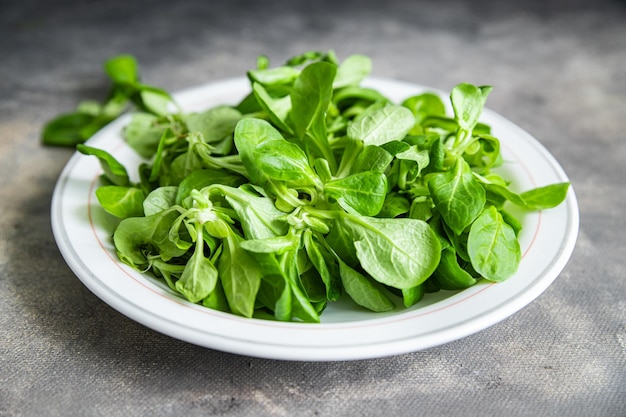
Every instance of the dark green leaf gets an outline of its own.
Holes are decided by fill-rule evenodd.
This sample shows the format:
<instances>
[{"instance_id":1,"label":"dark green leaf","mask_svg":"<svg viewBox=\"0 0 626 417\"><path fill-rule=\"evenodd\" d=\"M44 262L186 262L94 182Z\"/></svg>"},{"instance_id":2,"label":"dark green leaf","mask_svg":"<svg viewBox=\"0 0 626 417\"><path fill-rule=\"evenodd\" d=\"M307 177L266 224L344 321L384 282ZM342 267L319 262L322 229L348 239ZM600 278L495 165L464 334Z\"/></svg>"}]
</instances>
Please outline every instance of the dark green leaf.
<instances>
[{"instance_id":1,"label":"dark green leaf","mask_svg":"<svg viewBox=\"0 0 626 417\"><path fill-rule=\"evenodd\" d=\"M326 287L326 296L329 301L336 301L339 297L341 293L340 284L338 278L338 273L339 271L337 263L333 256L327 251L323 245L314 239L312 233L304 233L304 243L306 252L310 260L319 274Z\"/></svg>"},{"instance_id":2,"label":"dark green leaf","mask_svg":"<svg viewBox=\"0 0 626 417\"><path fill-rule=\"evenodd\" d=\"M432 277L438 287L445 290L459 290L467 288L475 284L476 280L474 277L459 265L456 253L452 247L448 247L442 250L442 255L440 263Z\"/></svg>"},{"instance_id":3,"label":"dark green leaf","mask_svg":"<svg viewBox=\"0 0 626 417\"><path fill-rule=\"evenodd\" d=\"M83 129L93 123L96 119L93 115L80 112L75 112L64 114L57 117L52 120L45 125L42 134L42 140L45 145L56 146L73 146L84 142L89 136L83 135Z\"/></svg>"},{"instance_id":4,"label":"dark green leaf","mask_svg":"<svg viewBox=\"0 0 626 417\"><path fill-rule=\"evenodd\" d=\"M110 154L104 150L81 144L77 144L77 149L80 153L97 157L104 172L104 175L108 181L115 185L124 186L128 186L130 182L126 168Z\"/></svg>"},{"instance_id":5,"label":"dark green leaf","mask_svg":"<svg viewBox=\"0 0 626 417\"><path fill-rule=\"evenodd\" d=\"M130 217L121 221L114 233L114 242L118 256L124 262L140 270L144 270L148 262L147 257L159 257L165 262L175 257L182 256L187 250L182 249L169 239L170 229L180 214L175 210L171 209L151 216L141 217Z\"/></svg>"}]
</instances>

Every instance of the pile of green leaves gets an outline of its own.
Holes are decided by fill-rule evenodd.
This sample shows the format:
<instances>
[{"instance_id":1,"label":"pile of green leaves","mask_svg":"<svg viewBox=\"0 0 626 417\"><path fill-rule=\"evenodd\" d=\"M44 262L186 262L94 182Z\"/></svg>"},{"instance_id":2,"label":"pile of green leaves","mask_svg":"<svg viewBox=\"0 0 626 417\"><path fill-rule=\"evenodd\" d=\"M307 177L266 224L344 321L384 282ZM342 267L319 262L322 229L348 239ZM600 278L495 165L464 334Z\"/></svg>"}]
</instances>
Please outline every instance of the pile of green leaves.
<instances>
[{"instance_id":1,"label":"pile of green leaves","mask_svg":"<svg viewBox=\"0 0 626 417\"><path fill-rule=\"evenodd\" d=\"M326 305L346 295L358 305L377 312L412 306L428 292L465 289L483 279L499 283L514 274L522 257L518 237L522 224L507 209L511 204L528 211L554 207L564 201L569 183L555 184L517 194L493 169L501 163L500 142L479 119L491 87L459 84L449 94L454 115L448 116L439 95L424 92L396 105L378 91L360 85L371 69L370 58L354 54L340 63L332 52L303 53L274 68L261 56L255 69L247 72L251 93L236 105L224 104L199 112L165 111L172 98L162 90L142 85L132 56L115 57L104 66L114 83L112 99L116 107L125 98L138 106L123 134L129 145L148 161L139 166L139 182L132 182L125 167L107 152L79 143L78 151L98 157L105 173L96 194L104 210L121 219L112 237L120 260L140 271L151 272L191 302L243 316L317 322ZM55 120L48 127L48 143L54 143ZM90 122L99 121L110 105L105 104Z\"/></svg>"}]
</instances>

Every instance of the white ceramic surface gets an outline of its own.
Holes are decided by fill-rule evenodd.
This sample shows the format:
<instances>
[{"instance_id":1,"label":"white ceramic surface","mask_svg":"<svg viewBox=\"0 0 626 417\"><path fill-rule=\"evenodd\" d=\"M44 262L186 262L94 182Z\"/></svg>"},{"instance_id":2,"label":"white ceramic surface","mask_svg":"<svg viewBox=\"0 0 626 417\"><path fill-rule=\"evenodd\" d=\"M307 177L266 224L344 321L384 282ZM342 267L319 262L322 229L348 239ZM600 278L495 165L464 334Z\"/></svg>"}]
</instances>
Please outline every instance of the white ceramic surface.
<instances>
[{"instance_id":1,"label":"white ceramic surface","mask_svg":"<svg viewBox=\"0 0 626 417\"><path fill-rule=\"evenodd\" d=\"M511 315L538 297L562 271L573 251L578 231L578 209L574 191L570 189L566 201L555 209L520 214L524 229L519 237L524 256L517 273L506 282L495 284L482 282L467 290L429 294L415 307L381 314L360 310L348 301L333 303L323 312L321 324L286 323L238 317L191 304L172 292L162 283L119 262L110 239L116 221L100 209L94 194L101 171L96 158L75 154L62 172L55 189L51 208L53 232L61 252L71 269L92 292L118 311L150 328L176 338L209 348L240 354L274 359L318 361L363 359L417 351L456 340L486 328ZM491 125L493 134L501 140L501 151L506 162L498 171L512 181L517 191L569 180L559 164L543 146L525 131L494 112L485 109L481 120ZM176 99L186 111L201 110L216 104L236 103L248 93L250 87L245 79L232 79L187 90L176 95ZM89 145L105 149L126 165L132 175L140 159L124 142L120 133L130 116L124 116L104 128L89 141ZM379 89L396 102L428 89L417 85L392 80L371 78L363 84Z\"/></svg>"}]
</instances>

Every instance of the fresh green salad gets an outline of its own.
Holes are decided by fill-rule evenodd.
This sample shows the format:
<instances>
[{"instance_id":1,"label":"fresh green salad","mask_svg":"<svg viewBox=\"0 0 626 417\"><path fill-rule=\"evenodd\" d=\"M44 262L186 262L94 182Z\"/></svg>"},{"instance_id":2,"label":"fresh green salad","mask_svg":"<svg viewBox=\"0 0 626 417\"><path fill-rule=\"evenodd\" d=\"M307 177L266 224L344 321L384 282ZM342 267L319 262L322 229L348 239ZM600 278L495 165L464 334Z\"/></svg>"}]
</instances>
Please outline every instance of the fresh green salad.
<instances>
[{"instance_id":1,"label":"fresh green salad","mask_svg":"<svg viewBox=\"0 0 626 417\"><path fill-rule=\"evenodd\" d=\"M106 102L82 102L74 112L60 116L44 126L43 143L76 147L81 154L96 156L104 170L96 196L103 209L120 219L112 237L119 259L137 270L154 275L190 302L239 315L288 321L317 322L328 303L347 297L361 308L382 312L415 305L428 292L466 289L481 280L501 282L514 275L522 258L518 236L522 225L509 208L540 210L555 207L564 200L570 183L555 184L518 193L494 169L502 163L499 141L479 119L491 87L460 83L449 93L454 115L448 115L440 96L431 92L409 97L395 104L381 92L360 85L371 69L370 57L352 55L340 62L332 51L304 53L274 67L266 57L258 57L256 68L247 72L251 92L237 104L227 103L198 112L184 113L167 91L141 83L135 58L123 54L105 62L105 71L113 82ZM127 169L109 153L82 143L92 134L130 108L134 109L123 134L129 146L145 159L138 168L138 183L131 180Z\"/></svg>"}]
</instances>

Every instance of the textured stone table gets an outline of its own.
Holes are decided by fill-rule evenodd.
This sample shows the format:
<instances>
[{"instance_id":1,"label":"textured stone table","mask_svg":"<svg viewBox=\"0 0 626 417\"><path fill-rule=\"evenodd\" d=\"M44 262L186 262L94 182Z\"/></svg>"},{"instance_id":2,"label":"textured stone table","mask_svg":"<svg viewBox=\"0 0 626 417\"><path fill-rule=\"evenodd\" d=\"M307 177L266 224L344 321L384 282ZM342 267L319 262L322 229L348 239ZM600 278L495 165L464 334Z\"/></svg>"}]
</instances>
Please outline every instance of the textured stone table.
<instances>
[{"instance_id":1,"label":"textured stone table","mask_svg":"<svg viewBox=\"0 0 626 417\"><path fill-rule=\"evenodd\" d=\"M0 416L379 416L626 416L626 223L624 214L626 167L626 3L618 1L527 1L523 2L453 1L449 2L375 1L259 2L245 1L126 1L86 2L0 1ZM488 106L529 131L551 151L571 178L581 210L580 234L573 256L561 275L539 298L513 316L477 334L430 350L385 358L342 362L288 362L251 358L198 347L155 332L123 316L89 292L66 265L53 240L49 211L54 183L73 151L40 146L39 135L44 122L58 113L71 110L81 99L101 98L108 87L100 66L107 57L124 52L137 56L145 81L173 91L240 74L254 66L257 55L266 54L276 63L308 49L334 49L340 57L359 52L374 58L374 75L405 80L447 90L460 81L494 85Z\"/></svg>"}]
</instances>

